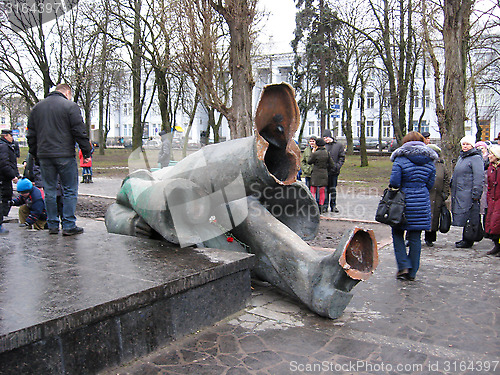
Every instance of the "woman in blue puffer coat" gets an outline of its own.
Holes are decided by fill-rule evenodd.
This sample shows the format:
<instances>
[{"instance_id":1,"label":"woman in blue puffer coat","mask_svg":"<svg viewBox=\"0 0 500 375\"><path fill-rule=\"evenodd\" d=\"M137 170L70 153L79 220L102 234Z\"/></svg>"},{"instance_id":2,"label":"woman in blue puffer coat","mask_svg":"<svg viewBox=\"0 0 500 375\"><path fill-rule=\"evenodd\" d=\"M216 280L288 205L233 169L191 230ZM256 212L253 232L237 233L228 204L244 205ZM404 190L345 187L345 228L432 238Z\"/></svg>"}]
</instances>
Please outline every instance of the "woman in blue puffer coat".
<instances>
[{"instance_id":1,"label":"woman in blue puffer coat","mask_svg":"<svg viewBox=\"0 0 500 375\"><path fill-rule=\"evenodd\" d=\"M390 188L400 188L405 194L405 211L406 223L402 226L392 227L393 245L398 268L396 278L406 280L414 280L419 267L421 248L421 230L430 230L431 224L431 208L429 191L434 185L436 171L434 161L439 159L437 153L425 145L424 138L419 132L411 131L402 139L402 146L394 151L391 156L393 164L390 180ZM409 250L407 253L404 236L406 230L409 243Z\"/></svg>"}]
</instances>

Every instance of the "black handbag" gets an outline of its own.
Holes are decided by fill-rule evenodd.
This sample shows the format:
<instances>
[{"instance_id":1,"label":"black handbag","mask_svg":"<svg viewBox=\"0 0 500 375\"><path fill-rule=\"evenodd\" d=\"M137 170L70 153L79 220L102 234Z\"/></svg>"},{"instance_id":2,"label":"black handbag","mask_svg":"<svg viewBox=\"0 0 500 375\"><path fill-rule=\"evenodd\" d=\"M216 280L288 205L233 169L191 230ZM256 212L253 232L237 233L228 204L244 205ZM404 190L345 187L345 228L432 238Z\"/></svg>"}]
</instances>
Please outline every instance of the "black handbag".
<instances>
[{"instance_id":1,"label":"black handbag","mask_svg":"<svg viewBox=\"0 0 500 375\"><path fill-rule=\"evenodd\" d=\"M451 224L451 214L450 212L444 203L443 203L440 210L439 223L439 231L442 233L446 233L450 230Z\"/></svg>"},{"instance_id":2,"label":"black handbag","mask_svg":"<svg viewBox=\"0 0 500 375\"><path fill-rule=\"evenodd\" d=\"M378 222L392 226L399 226L405 224L406 222L404 211L405 209L405 194L399 188L398 190L386 188L380 201L376 212L375 219Z\"/></svg>"},{"instance_id":3,"label":"black handbag","mask_svg":"<svg viewBox=\"0 0 500 375\"><path fill-rule=\"evenodd\" d=\"M464 227L463 232L463 239L467 241L474 242L478 242L482 240L484 236L484 231L481 223L480 210L480 205L479 201L474 201L471 210L470 209L469 217Z\"/></svg>"}]
</instances>

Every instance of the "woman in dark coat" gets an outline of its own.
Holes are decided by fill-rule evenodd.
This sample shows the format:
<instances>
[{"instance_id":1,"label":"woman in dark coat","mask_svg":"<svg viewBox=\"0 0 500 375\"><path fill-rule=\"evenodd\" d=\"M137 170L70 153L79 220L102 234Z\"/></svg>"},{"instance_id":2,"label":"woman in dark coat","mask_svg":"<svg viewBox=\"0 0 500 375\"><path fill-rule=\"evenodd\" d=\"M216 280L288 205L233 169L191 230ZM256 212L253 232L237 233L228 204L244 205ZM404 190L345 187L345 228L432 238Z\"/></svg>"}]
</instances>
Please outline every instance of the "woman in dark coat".
<instances>
[{"instance_id":1,"label":"woman in dark coat","mask_svg":"<svg viewBox=\"0 0 500 375\"><path fill-rule=\"evenodd\" d=\"M442 205L444 204L450 193L450 177L444 165L444 161L439 157L439 159L435 161L436 174L434 186L430 191L431 213L432 218L431 221L431 227L430 231L425 231L425 242L427 246L433 246L433 242L435 242L437 238L437 233L439 225L439 219ZM428 144L428 147L435 151L440 156L441 154L441 149L436 145L432 144Z\"/></svg>"},{"instance_id":2,"label":"woman in dark coat","mask_svg":"<svg viewBox=\"0 0 500 375\"><path fill-rule=\"evenodd\" d=\"M313 196L316 196L316 191L319 187L319 200L320 212L323 213L327 211L327 205L324 204L325 200L325 191L328 184L328 168L333 168L333 162L325 148L325 141L322 139L316 139L316 149L314 150L309 158L308 163L313 165L311 176L311 184L310 189Z\"/></svg>"},{"instance_id":3,"label":"woman in dark coat","mask_svg":"<svg viewBox=\"0 0 500 375\"><path fill-rule=\"evenodd\" d=\"M405 210L406 224L392 228L393 245L398 268L396 278L406 280L414 280L419 267L421 248L421 230L431 230L431 209L429 192L434 184L436 170L433 162L438 159L437 153L425 145L424 138L419 132L411 131L402 140L402 146L392 153L391 158L393 165L390 180L390 188L400 188L405 194ZM406 230L409 243L409 250L407 254L404 237Z\"/></svg>"},{"instance_id":4,"label":"woman in dark coat","mask_svg":"<svg viewBox=\"0 0 500 375\"><path fill-rule=\"evenodd\" d=\"M494 244L494 248L487 253L489 255L494 255L500 258L500 242L499 244L500 236L500 145L493 145L490 149L489 158L490 164L487 173L487 185L488 183L487 199L488 207L486 215L485 228L485 233L487 237L493 240Z\"/></svg>"},{"instance_id":5,"label":"woman in dark coat","mask_svg":"<svg viewBox=\"0 0 500 375\"><path fill-rule=\"evenodd\" d=\"M475 140L473 136L465 136L460 141L462 148L461 152L453 173L451 185L451 197L452 225L462 227L464 227L469 217L469 213L474 203L479 205L483 191L484 177L484 165L480 150L474 149ZM456 248L472 248L473 242L463 240L456 242Z\"/></svg>"}]
</instances>

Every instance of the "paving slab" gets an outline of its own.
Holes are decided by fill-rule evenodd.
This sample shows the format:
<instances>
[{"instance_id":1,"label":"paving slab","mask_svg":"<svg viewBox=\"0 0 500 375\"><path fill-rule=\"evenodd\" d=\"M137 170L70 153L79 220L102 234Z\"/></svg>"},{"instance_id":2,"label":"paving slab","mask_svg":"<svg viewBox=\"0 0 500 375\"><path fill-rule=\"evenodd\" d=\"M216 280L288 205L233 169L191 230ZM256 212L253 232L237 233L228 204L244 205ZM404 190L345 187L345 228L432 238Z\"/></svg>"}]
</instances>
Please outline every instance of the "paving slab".
<instances>
[{"instance_id":1,"label":"paving slab","mask_svg":"<svg viewBox=\"0 0 500 375\"><path fill-rule=\"evenodd\" d=\"M137 359L129 364L102 372L107 375L114 374L270 374L496 374L500 374L500 294L498 286L500 279L500 258L485 255L493 245L488 239L474 245L472 249L455 249L454 242L460 240L461 228L452 228L448 234L439 234L434 247L423 246L420 270L414 283L395 279L396 266L391 241L386 232L380 241L386 244L379 249L380 263L373 276L353 289L354 297L342 316L337 321L319 317L306 308L265 283L254 281L252 300L245 310L211 327L172 343L149 355Z\"/></svg>"},{"instance_id":2,"label":"paving slab","mask_svg":"<svg viewBox=\"0 0 500 375\"><path fill-rule=\"evenodd\" d=\"M85 233L74 236L51 235L46 231L37 231L18 227L17 223L4 223L10 232L0 237L0 374L36 373L51 374L67 373L92 374L101 369L150 352L160 346L222 319L245 307L250 295L250 269L253 265L253 255L214 249L177 248L160 241L108 234L102 221L79 219L79 224L85 226Z\"/></svg>"}]
</instances>

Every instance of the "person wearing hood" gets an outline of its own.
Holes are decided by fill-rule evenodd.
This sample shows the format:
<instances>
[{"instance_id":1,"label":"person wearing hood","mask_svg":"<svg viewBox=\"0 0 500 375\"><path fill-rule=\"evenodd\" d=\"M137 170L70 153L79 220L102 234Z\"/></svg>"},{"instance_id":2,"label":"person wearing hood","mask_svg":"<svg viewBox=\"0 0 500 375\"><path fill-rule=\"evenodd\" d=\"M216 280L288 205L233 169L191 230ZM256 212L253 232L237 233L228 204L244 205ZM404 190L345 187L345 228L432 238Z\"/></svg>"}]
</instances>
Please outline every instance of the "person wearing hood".
<instances>
[{"instance_id":1,"label":"person wearing hood","mask_svg":"<svg viewBox=\"0 0 500 375\"><path fill-rule=\"evenodd\" d=\"M462 150L461 151L453 172L451 184L451 201L452 225L460 227L464 227L469 217L469 213L474 205L479 205L481 197L483 193L484 177L484 164L481 151L475 148L475 138L469 135L462 138L460 142ZM463 239L455 243L457 248L472 248L473 242Z\"/></svg>"},{"instance_id":2,"label":"person wearing hood","mask_svg":"<svg viewBox=\"0 0 500 375\"><path fill-rule=\"evenodd\" d=\"M329 129L325 129L322 134L324 140L326 144L325 148L329 155L332 161L332 166L328 170L328 180L327 193L325 203L326 208L330 207L331 211L338 213L339 211L336 206L337 188L338 177L341 169L345 161L345 154L344 145L336 141Z\"/></svg>"},{"instance_id":3,"label":"person wearing hood","mask_svg":"<svg viewBox=\"0 0 500 375\"><path fill-rule=\"evenodd\" d=\"M419 268L421 248L421 230L431 230L431 205L429 192L434 185L436 172L434 162L438 160L437 153L425 145L423 136L419 132L411 131L402 139L402 146L392 153L391 158L393 165L389 185L390 189L401 189L405 195L405 212L406 223L401 226L392 226L392 232L393 244L398 270L396 275L397 279L413 281ZM407 253L404 238L406 230L409 243L409 249Z\"/></svg>"}]
</instances>

